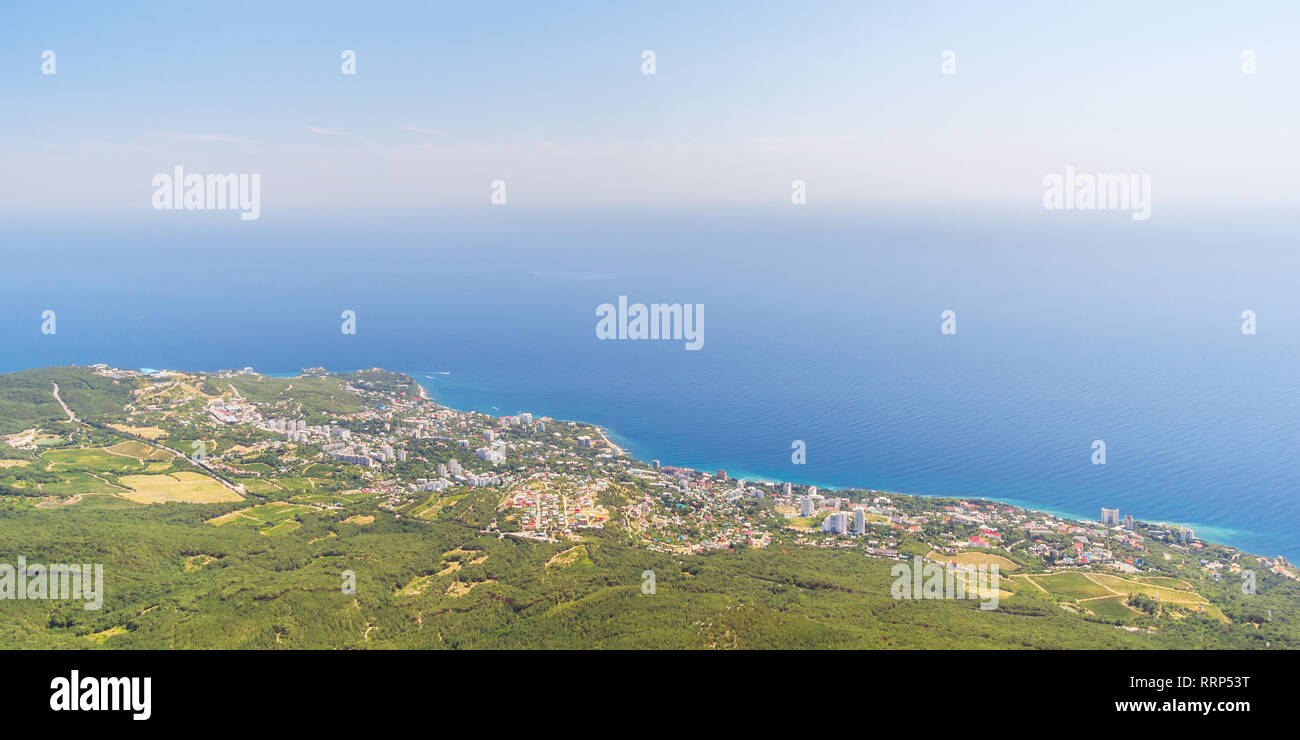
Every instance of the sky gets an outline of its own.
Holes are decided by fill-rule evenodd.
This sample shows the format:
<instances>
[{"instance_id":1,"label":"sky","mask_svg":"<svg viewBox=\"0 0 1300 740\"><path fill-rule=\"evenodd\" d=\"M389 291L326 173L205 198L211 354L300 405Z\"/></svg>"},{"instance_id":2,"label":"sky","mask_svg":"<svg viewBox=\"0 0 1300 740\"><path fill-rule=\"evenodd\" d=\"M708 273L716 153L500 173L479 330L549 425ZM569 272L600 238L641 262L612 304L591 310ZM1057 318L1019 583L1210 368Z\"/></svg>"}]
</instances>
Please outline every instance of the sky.
<instances>
[{"instance_id":1,"label":"sky","mask_svg":"<svg viewBox=\"0 0 1300 740\"><path fill-rule=\"evenodd\" d=\"M719 2L409 3L0 3L0 214L150 213L151 177L181 164L189 172L260 173L262 214L489 207L492 181L504 180L511 205L580 208L789 204L794 179L806 182L808 204L1041 209L1044 176L1065 171L1151 174L1154 208L1275 207L1289 204L1300 155L1295 139L1300 117L1300 5L1283 2L1224 4L1162 2L1024 3ZM356 54L356 75L341 73L343 50ZM42 74L43 51L55 51L56 74ZM655 74L642 74L645 50L655 53ZM944 51L954 52L955 74L942 73ZM1244 52L1254 55L1255 74L1243 73Z\"/></svg>"}]
</instances>

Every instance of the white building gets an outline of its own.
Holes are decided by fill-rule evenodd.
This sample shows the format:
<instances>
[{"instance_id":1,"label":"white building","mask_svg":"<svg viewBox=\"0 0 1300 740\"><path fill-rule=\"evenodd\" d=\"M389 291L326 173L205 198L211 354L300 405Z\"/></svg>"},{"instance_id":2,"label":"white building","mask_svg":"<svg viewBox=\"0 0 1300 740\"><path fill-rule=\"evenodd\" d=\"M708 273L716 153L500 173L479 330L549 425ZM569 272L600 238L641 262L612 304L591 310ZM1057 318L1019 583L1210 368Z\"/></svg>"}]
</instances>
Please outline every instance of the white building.
<instances>
[{"instance_id":1,"label":"white building","mask_svg":"<svg viewBox=\"0 0 1300 740\"><path fill-rule=\"evenodd\" d=\"M481 447L476 450L476 454L479 459L489 462L494 465L504 461L505 457L504 453L497 449L486 447Z\"/></svg>"},{"instance_id":2,"label":"white building","mask_svg":"<svg viewBox=\"0 0 1300 740\"><path fill-rule=\"evenodd\" d=\"M848 514L845 512L835 512L826 517L821 526L821 531L836 534L843 534L847 532L848 528Z\"/></svg>"}]
</instances>

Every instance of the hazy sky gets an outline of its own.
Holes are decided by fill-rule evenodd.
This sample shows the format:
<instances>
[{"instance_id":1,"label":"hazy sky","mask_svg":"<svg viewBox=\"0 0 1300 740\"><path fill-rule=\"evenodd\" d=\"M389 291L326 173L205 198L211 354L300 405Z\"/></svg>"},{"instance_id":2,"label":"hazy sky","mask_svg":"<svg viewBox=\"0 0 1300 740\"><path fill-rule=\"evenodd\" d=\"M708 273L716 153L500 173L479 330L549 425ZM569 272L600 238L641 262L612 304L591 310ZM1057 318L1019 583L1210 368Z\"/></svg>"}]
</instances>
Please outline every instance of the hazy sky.
<instances>
[{"instance_id":1,"label":"hazy sky","mask_svg":"<svg viewBox=\"0 0 1300 740\"><path fill-rule=\"evenodd\" d=\"M486 3L178 3L156 7L124 3L3 3L0 18L0 211L150 210L151 177L179 164L192 172L260 172L262 209L487 206L492 180L506 180L510 204L593 206L651 204L789 204L792 179L806 180L810 204L1000 205L1040 210L1044 175L1072 166L1083 172L1150 172L1156 213L1172 205L1274 206L1289 203L1300 158L1300 4L1107 3L697 2ZM357 75L341 74L341 52L356 51ZM41 74L43 50L56 52L56 75ZM956 75L940 74L943 51L955 51ZM656 74L642 75L642 51L655 51ZM1257 74L1243 74L1243 51L1254 52Z\"/></svg>"}]
</instances>

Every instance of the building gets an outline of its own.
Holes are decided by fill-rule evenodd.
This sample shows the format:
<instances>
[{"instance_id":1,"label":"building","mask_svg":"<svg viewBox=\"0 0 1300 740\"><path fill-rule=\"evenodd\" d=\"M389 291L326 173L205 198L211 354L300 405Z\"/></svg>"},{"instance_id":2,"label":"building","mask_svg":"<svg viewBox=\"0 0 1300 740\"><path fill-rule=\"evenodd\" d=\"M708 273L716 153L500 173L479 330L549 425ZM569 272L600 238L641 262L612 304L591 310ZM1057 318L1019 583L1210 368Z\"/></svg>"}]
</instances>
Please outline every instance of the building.
<instances>
[{"instance_id":1,"label":"building","mask_svg":"<svg viewBox=\"0 0 1300 740\"><path fill-rule=\"evenodd\" d=\"M865 533L866 529L866 519L865 510L860 507L854 508L854 532L860 535Z\"/></svg>"},{"instance_id":2,"label":"building","mask_svg":"<svg viewBox=\"0 0 1300 740\"><path fill-rule=\"evenodd\" d=\"M373 464L371 458L367 455L350 454L346 453L334 454L335 459L341 462L359 465L363 467L369 467Z\"/></svg>"},{"instance_id":3,"label":"building","mask_svg":"<svg viewBox=\"0 0 1300 740\"><path fill-rule=\"evenodd\" d=\"M1119 510L1116 508L1102 508L1100 523L1104 526L1119 526Z\"/></svg>"},{"instance_id":4,"label":"building","mask_svg":"<svg viewBox=\"0 0 1300 740\"><path fill-rule=\"evenodd\" d=\"M801 499L800 506L800 510L801 516L806 517L814 516L814 504L813 500L810 496L806 496Z\"/></svg>"},{"instance_id":5,"label":"building","mask_svg":"<svg viewBox=\"0 0 1300 740\"><path fill-rule=\"evenodd\" d=\"M1125 515L1124 519L1125 521L1124 525L1125 529L1131 531L1135 531L1135 524L1134 519L1132 515Z\"/></svg>"},{"instance_id":6,"label":"building","mask_svg":"<svg viewBox=\"0 0 1300 740\"><path fill-rule=\"evenodd\" d=\"M807 493L808 497L818 496L818 490L816 486L809 486Z\"/></svg>"},{"instance_id":7,"label":"building","mask_svg":"<svg viewBox=\"0 0 1300 740\"><path fill-rule=\"evenodd\" d=\"M721 480L727 480L728 478L727 473L725 469L718 469L716 472L716 477Z\"/></svg>"},{"instance_id":8,"label":"building","mask_svg":"<svg viewBox=\"0 0 1300 740\"><path fill-rule=\"evenodd\" d=\"M476 450L476 454L479 459L486 461L494 465L505 461L505 454L498 449L486 447L481 447Z\"/></svg>"},{"instance_id":9,"label":"building","mask_svg":"<svg viewBox=\"0 0 1300 740\"><path fill-rule=\"evenodd\" d=\"M821 532L829 532L835 534L843 534L847 532L848 528L848 514L845 512L837 512L829 515L823 522L821 528Z\"/></svg>"}]
</instances>

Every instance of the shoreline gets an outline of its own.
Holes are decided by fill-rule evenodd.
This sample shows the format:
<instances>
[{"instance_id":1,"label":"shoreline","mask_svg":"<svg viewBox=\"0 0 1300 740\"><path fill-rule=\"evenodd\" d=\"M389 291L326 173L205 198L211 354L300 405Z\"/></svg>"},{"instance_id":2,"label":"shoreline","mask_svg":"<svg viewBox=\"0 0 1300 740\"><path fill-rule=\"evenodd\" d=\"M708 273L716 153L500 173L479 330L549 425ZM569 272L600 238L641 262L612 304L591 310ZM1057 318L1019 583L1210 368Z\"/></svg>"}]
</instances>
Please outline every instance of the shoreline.
<instances>
[{"instance_id":1,"label":"shoreline","mask_svg":"<svg viewBox=\"0 0 1300 740\"><path fill-rule=\"evenodd\" d=\"M1095 523L1099 520L1021 500L980 494L966 494L952 493L938 494L916 493L859 485L826 484L785 478L775 479L734 468L735 473L728 475L733 479L761 485L775 485L786 482L802 486L815 486L824 491L842 491L851 490L934 499L981 500L1044 514L1071 521ZM1292 556L1282 553L1267 555L1231 541L1236 538L1231 531L1209 523L1197 522L1184 522L1134 517L1143 523L1187 528L1211 535L1197 538L1204 542L1232 548L1244 552L1269 557L1284 557L1292 562ZM552 416L557 421L582 423L595 428L603 441L618 455L649 466L651 457L644 459L613 441L614 432L597 423L580 419L562 419ZM387 371L405 376L417 385L421 399L456 411L472 411L475 409L458 409L435 399L418 377L419 373L408 371ZM281 379L301 378L306 375L301 369L297 372L283 373L253 371L258 375ZM721 468L715 465L690 468L704 472ZM208 373L220 371L198 371L172 370L187 373ZM671 468L676 466L661 460L661 464ZM479 412L501 417L501 413ZM349 371L325 371L333 374ZM1294 560L1300 561L1300 554Z\"/></svg>"},{"instance_id":2,"label":"shoreline","mask_svg":"<svg viewBox=\"0 0 1300 740\"><path fill-rule=\"evenodd\" d=\"M600 436L604 443L613 449L616 455L621 456L625 456L638 461L640 459L630 455L628 455L624 449L613 442L609 437L605 428L599 426L595 426Z\"/></svg>"},{"instance_id":3,"label":"shoreline","mask_svg":"<svg viewBox=\"0 0 1300 740\"><path fill-rule=\"evenodd\" d=\"M844 491L849 490L877 492L882 494L934 499L980 500L1015 507L1023 510L1046 514L1062 519L1079 522L1098 523L1098 520L1057 509L1037 505L1021 500L978 494L937 494L913 493L866 486L827 484L789 479L774 479L745 471L739 471L734 474L729 473L730 478L760 485L777 485L788 482L799 486L815 486L822 491ZM1281 554L1267 555L1249 550L1222 537L1227 531L1215 525L1201 522L1178 522L1134 517L1136 521L1164 526L1174 526L1212 534L1213 538L1197 537L1204 542L1232 548L1240 551L1268 557L1285 557L1290 561L1292 557ZM587 424L597 429L602 439L619 455L641 463L650 464L650 458L645 459L612 441L610 430L594 422L578 419L561 419L553 417L558 421L570 421ZM413 372L395 371L407 376L420 388L422 397L434 403L460 411L466 411L470 409L457 409L433 398ZM715 465L710 467L692 469L706 471L721 468ZM661 464L668 467L675 467L671 463L661 460Z\"/></svg>"}]
</instances>

